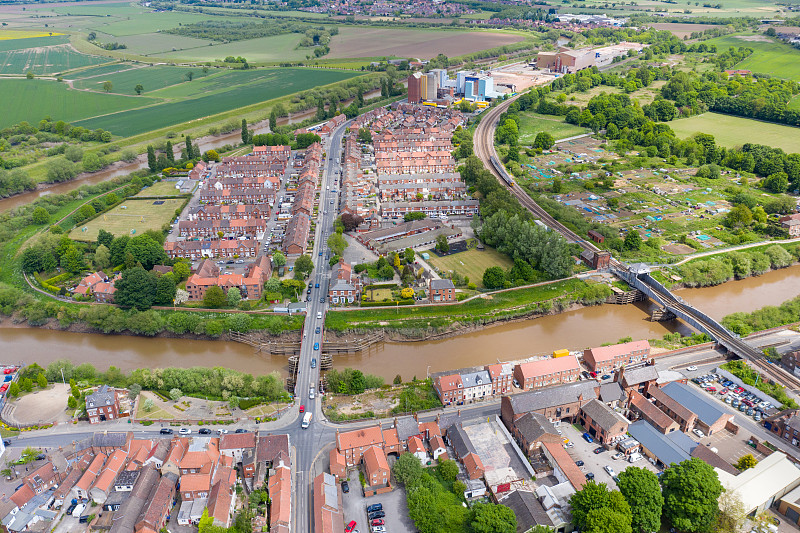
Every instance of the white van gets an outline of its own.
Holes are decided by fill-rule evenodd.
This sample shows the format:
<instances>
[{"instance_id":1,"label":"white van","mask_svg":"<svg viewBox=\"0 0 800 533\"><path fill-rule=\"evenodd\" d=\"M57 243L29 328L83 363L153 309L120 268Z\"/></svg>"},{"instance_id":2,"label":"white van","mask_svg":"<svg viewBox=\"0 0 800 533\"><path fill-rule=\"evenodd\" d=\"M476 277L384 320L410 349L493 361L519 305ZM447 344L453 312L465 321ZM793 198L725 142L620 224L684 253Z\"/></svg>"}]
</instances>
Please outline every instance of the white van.
<instances>
[{"instance_id":1,"label":"white van","mask_svg":"<svg viewBox=\"0 0 800 533\"><path fill-rule=\"evenodd\" d=\"M322 319L322 313L323 312L319 311L317 313L317 319L320 320Z\"/></svg>"},{"instance_id":2,"label":"white van","mask_svg":"<svg viewBox=\"0 0 800 533\"><path fill-rule=\"evenodd\" d=\"M643 455L639 453L633 453L628 459L630 463L633 463L638 461L642 459L643 457Z\"/></svg>"}]
</instances>

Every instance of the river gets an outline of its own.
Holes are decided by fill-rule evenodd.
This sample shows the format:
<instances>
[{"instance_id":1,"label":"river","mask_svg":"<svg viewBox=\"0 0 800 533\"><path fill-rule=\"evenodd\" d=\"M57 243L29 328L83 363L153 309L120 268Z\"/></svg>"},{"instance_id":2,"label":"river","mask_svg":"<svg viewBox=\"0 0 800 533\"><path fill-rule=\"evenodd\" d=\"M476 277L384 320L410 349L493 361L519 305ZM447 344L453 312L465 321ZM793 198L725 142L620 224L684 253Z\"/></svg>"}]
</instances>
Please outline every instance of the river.
<instances>
[{"instance_id":1,"label":"river","mask_svg":"<svg viewBox=\"0 0 800 533\"><path fill-rule=\"evenodd\" d=\"M595 346L629 336L635 339L660 338L665 332L678 331L687 334L692 331L680 321L650 322L649 315L650 301L632 305L606 305L577 309L556 315L502 324L441 340L418 342L385 342L359 354L334 357L335 368L353 367L391 380L398 373L405 379L424 376L428 373L547 353L559 348L580 349ZM73 333L26 327L11 327L7 320L0 328L0 352L11 362L37 362L43 366L58 358L68 358L77 364L88 362L102 369L112 364L125 370L142 367L187 366L225 366L233 369L260 374L276 371L287 373L286 357L261 355L247 345L227 342ZM713 287L677 291L682 297L717 320L734 311L752 311L767 305L775 305L800 295L800 265Z\"/></svg>"}]
</instances>

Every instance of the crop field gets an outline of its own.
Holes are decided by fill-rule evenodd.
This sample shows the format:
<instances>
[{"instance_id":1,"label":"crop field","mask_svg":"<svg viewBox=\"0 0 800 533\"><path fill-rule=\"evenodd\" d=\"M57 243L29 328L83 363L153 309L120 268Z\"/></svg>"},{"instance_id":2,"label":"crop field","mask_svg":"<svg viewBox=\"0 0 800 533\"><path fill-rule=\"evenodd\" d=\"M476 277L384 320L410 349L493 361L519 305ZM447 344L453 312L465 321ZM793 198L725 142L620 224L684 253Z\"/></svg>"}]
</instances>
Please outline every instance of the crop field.
<instances>
[{"instance_id":1,"label":"crop field","mask_svg":"<svg viewBox=\"0 0 800 533\"><path fill-rule=\"evenodd\" d=\"M184 199L166 199L164 200L128 200L110 211L78 226L70 234L70 238L80 241L95 241L101 228L117 236L127 235L132 236L150 230L159 230L173 218L176 210L180 208Z\"/></svg>"},{"instance_id":2,"label":"crop field","mask_svg":"<svg viewBox=\"0 0 800 533\"><path fill-rule=\"evenodd\" d=\"M107 113L111 113L153 103L155 100L145 97L132 97L109 94L100 94L83 91L71 91L66 84L48 80L0 79L0 93L3 97L0 101L0 127L7 127L24 120L35 123L47 116L70 122Z\"/></svg>"},{"instance_id":3,"label":"crop field","mask_svg":"<svg viewBox=\"0 0 800 533\"><path fill-rule=\"evenodd\" d=\"M241 56L252 62L275 62L304 60L307 54L313 54L313 50L306 48L295 49L303 35L291 33L287 34L246 40L211 46L206 46L161 54L163 57L202 61L210 61L221 60L228 56Z\"/></svg>"},{"instance_id":4,"label":"crop field","mask_svg":"<svg viewBox=\"0 0 800 533\"><path fill-rule=\"evenodd\" d=\"M331 39L331 53L325 57L336 58L379 57L383 56L414 57L429 59L441 53L451 57L518 42L524 40L522 35L497 33L433 30L399 29L379 27L341 27L338 35Z\"/></svg>"},{"instance_id":5,"label":"crop field","mask_svg":"<svg viewBox=\"0 0 800 533\"><path fill-rule=\"evenodd\" d=\"M156 66L150 67L136 66L129 64L116 64L113 69L101 67L80 72L79 77L74 83L74 88L93 90L99 92L103 92L103 85L104 81L110 81L113 87L111 92L122 94L135 94L134 87L140 83L144 88L143 94L184 82L189 83L186 76L191 72L194 82L207 75L201 68L188 68L165 66Z\"/></svg>"},{"instance_id":6,"label":"crop field","mask_svg":"<svg viewBox=\"0 0 800 533\"><path fill-rule=\"evenodd\" d=\"M24 74L31 70L37 75L52 74L71 69L108 62L109 58L83 54L76 51L68 45L57 45L59 46L38 47L19 50L11 50L4 52L0 52L0 74Z\"/></svg>"},{"instance_id":7,"label":"crop field","mask_svg":"<svg viewBox=\"0 0 800 533\"><path fill-rule=\"evenodd\" d=\"M284 69L262 69L246 71L228 71L222 76L211 76L155 92L151 96L170 97L181 96L193 98L180 101L165 102L139 109L118 112L74 123L91 129L103 128L117 135L130 136L249 105L290 94L317 86L332 83L353 77L359 73L341 71L282 68Z\"/></svg>"},{"instance_id":8,"label":"crop field","mask_svg":"<svg viewBox=\"0 0 800 533\"><path fill-rule=\"evenodd\" d=\"M493 266L499 266L504 269L510 269L513 265L513 261L506 256L487 246L483 251L473 249L447 256L440 257L431 252L428 262L440 270L445 272L452 271L469 277L470 282L474 282L479 287L483 287L482 280L483 274L486 269Z\"/></svg>"},{"instance_id":9,"label":"crop field","mask_svg":"<svg viewBox=\"0 0 800 533\"><path fill-rule=\"evenodd\" d=\"M43 37L58 36L62 34L31 30L11 30L5 29L0 31L0 40L10 40L34 38Z\"/></svg>"},{"instance_id":10,"label":"crop field","mask_svg":"<svg viewBox=\"0 0 800 533\"><path fill-rule=\"evenodd\" d=\"M750 70L755 73L762 73L781 78L800 81L800 50L779 42L763 35L753 35L741 34L739 35L728 35L708 40L706 44L716 44L719 50L726 50L730 47L745 47L753 49L754 53L741 62L735 65L736 69Z\"/></svg>"},{"instance_id":11,"label":"crop field","mask_svg":"<svg viewBox=\"0 0 800 533\"><path fill-rule=\"evenodd\" d=\"M47 36L24 38L18 38L4 39L0 40L0 52L5 52L15 50L23 50L29 48L51 46L65 44L69 42L67 36L59 35L55 35L51 37ZM2 30L3 33L8 30Z\"/></svg>"},{"instance_id":12,"label":"crop field","mask_svg":"<svg viewBox=\"0 0 800 533\"><path fill-rule=\"evenodd\" d=\"M705 114L678 120L674 120L668 123L678 137L685 138L699 132L712 134L718 144L727 147L740 146L746 143L756 143L781 148L787 152L800 152L800 128L764 122L751 119L715 113L703 113Z\"/></svg>"},{"instance_id":13,"label":"crop field","mask_svg":"<svg viewBox=\"0 0 800 533\"><path fill-rule=\"evenodd\" d=\"M207 48L212 45L212 41L190 37L163 33L146 33L142 34L117 37L113 40L129 47L125 50L139 55L147 56L154 55L162 56L174 52L188 50L195 50L199 54L205 53ZM192 53L188 55L195 57Z\"/></svg>"},{"instance_id":14,"label":"crop field","mask_svg":"<svg viewBox=\"0 0 800 533\"><path fill-rule=\"evenodd\" d=\"M590 132L589 129L564 122L563 119L549 115L541 115L529 112L519 113L520 121L520 144L525 145L532 145L538 132L546 132L552 134L554 139L558 140Z\"/></svg>"}]
</instances>

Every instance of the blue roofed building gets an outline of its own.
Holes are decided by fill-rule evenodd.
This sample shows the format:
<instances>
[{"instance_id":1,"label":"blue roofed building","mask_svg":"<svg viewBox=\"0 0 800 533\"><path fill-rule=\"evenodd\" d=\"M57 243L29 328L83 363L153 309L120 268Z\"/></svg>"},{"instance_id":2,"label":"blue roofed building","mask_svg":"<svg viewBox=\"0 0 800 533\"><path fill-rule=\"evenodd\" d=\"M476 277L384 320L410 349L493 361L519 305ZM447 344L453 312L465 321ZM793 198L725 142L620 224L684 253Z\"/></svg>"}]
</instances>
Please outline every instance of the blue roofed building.
<instances>
[{"instance_id":1,"label":"blue roofed building","mask_svg":"<svg viewBox=\"0 0 800 533\"><path fill-rule=\"evenodd\" d=\"M661 391L682 406L686 408L696 415L695 428L701 430L707 435L723 430L727 424L733 422L733 413L719 406L704 392L699 389L680 382L671 382L661 387Z\"/></svg>"},{"instance_id":2,"label":"blue roofed building","mask_svg":"<svg viewBox=\"0 0 800 533\"><path fill-rule=\"evenodd\" d=\"M646 421L641 420L629 425L628 433L640 443L643 455L656 461L657 466L666 467L673 463L680 463L691 458L691 453L699 444L683 433L675 431L665 435L659 431Z\"/></svg>"}]
</instances>

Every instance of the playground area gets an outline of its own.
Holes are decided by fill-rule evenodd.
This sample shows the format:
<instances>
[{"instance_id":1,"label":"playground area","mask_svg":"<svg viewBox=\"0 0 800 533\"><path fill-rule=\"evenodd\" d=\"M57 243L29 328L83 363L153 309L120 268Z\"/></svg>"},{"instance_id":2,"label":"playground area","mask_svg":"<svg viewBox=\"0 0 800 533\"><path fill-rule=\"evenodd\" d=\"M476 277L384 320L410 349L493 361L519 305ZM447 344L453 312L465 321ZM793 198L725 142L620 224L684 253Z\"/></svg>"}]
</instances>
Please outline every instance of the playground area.
<instances>
[{"instance_id":1,"label":"playground area","mask_svg":"<svg viewBox=\"0 0 800 533\"><path fill-rule=\"evenodd\" d=\"M79 241L95 241L101 228L111 233L116 237L124 235L133 236L143 233L149 230L159 230L173 219L176 211L183 205L184 199L136 200L129 199L109 212L99 215L95 218L79 225L69 233L70 238Z\"/></svg>"}]
</instances>

